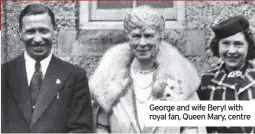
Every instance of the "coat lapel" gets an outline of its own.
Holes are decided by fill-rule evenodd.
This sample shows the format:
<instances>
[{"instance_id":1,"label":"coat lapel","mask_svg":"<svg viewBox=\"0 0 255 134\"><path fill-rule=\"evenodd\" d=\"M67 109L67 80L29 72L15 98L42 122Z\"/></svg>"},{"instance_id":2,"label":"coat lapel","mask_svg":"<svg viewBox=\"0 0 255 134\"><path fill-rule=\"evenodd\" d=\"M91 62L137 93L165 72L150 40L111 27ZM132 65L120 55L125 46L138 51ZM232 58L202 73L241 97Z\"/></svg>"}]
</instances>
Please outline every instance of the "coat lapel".
<instances>
[{"instance_id":1,"label":"coat lapel","mask_svg":"<svg viewBox=\"0 0 255 134\"><path fill-rule=\"evenodd\" d=\"M211 81L216 84L220 86L226 87L231 89L235 90L235 86L233 84L231 80L230 82L227 78L226 80L227 74L222 68L223 68L223 64L221 64L219 68L215 74L215 76Z\"/></svg>"},{"instance_id":2,"label":"coat lapel","mask_svg":"<svg viewBox=\"0 0 255 134\"><path fill-rule=\"evenodd\" d=\"M254 85L255 85L255 72L253 68L248 68L245 74L245 76L243 80L242 84L239 90L238 94L242 93L244 91Z\"/></svg>"},{"instance_id":3,"label":"coat lapel","mask_svg":"<svg viewBox=\"0 0 255 134\"><path fill-rule=\"evenodd\" d=\"M13 95L16 100L18 106L22 112L28 124L30 124L32 113L32 109L30 97L30 93L27 80L27 77L25 63L24 55L23 54L17 58L15 63L14 64L10 66L10 79L11 77L10 84L12 92Z\"/></svg>"},{"instance_id":4,"label":"coat lapel","mask_svg":"<svg viewBox=\"0 0 255 134\"><path fill-rule=\"evenodd\" d=\"M135 132L140 133L141 131L139 125L137 121L136 114L136 112L134 104L132 100L134 100L133 97L134 97L133 94L132 86L130 85L128 88L127 92L125 96L120 98L120 103L122 106L124 110L122 111L125 111L128 116L129 119Z\"/></svg>"},{"instance_id":5,"label":"coat lapel","mask_svg":"<svg viewBox=\"0 0 255 134\"><path fill-rule=\"evenodd\" d=\"M235 90L235 86L233 84L231 80L227 79L226 80L227 74L225 72L221 72L217 75L218 76L211 80L211 81L216 84L220 86L226 87L231 89Z\"/></svg>"},{"instance_id":6,"label":"coat lapel","mask_svg":"<svg viewBox=\"0 0 255 134\"><path fill-rule=\"evenodd\" d=\"M132 90L133 86L131 84L128 88L127 92L125 96L120 98L120 103L122 106L125 112L127 113L128 117L129 118L133 128L134 131L135 129L135 132L140 133L152 133L158 128L157 126L153 127L144 127L142 131L139 125L138 117L137 113L136 102L134 91Z\"/></svg>"},{"instance_id":7,"label":"coat lapel","mask_svg":"<svg viewBox=\"0 0 255 134\"><path fill-rule=\"evenodd\" d=\"M64 67L59 59L58 59L53 55L46 73L40 90L35 107L32 117L30 127L32 127L45 110L46 110L50 103L54 98L63 85L63 84L69 75L69 71L67 74L67 70L64 70Z\"/></svg>"}]
</instances>

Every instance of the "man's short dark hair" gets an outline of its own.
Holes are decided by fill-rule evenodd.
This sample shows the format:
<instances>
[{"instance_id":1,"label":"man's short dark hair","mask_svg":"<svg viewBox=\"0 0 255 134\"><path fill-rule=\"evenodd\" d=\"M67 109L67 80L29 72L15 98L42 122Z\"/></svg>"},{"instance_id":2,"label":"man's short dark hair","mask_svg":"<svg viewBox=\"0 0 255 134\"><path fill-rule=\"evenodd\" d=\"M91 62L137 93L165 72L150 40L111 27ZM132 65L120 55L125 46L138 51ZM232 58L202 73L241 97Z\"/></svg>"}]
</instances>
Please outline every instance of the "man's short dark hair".
<instances>
[{"instance_id":1,"label":"man's short dark hair","mask_svg":"<svg viewBox=\"0 0 255 134\"><path fill-rule=\"evenodd\" d=\"M56 26L55 20L55 16L54 14L50 8L41 4L30 4L32 5L27 5L21 12L19 16L19 28L21 31L23 24L22 20L24 16L31 15L36 15L41 14L48 13L49 17L50 16L52 24L55 30Z\"/></svg>"}]
</instances>

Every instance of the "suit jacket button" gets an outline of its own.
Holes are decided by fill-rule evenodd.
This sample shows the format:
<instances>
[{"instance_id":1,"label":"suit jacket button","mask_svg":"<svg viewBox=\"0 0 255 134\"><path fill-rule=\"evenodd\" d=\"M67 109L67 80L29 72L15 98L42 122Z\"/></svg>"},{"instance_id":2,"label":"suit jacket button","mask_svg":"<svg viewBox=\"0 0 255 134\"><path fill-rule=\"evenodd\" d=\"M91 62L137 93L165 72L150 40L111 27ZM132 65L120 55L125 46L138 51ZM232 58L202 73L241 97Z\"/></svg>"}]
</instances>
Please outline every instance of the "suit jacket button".
<instances>
[{"instance_id":1,"label":"suit jacket button","mask_svg":"<svg viewBox=\"0 0 255 134\"><path fill-rule=\"evenodd\" d=\"M33 110L35 107L36 106L32 106Z\"/></svg>"}]
</instances>

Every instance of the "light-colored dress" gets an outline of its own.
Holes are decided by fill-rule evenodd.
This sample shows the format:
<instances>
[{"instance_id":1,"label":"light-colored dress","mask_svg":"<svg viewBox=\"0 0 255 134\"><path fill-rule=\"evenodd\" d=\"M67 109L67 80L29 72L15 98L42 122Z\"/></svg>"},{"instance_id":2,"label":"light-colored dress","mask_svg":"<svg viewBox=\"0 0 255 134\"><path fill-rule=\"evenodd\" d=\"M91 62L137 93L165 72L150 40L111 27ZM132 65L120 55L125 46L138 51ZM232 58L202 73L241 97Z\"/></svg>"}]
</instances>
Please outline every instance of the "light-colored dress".
<instances>
[{"instance_id":1,"label":"light-colored dress","mask_svg":"<svg viewBox=\"0 0 255 134\"><path fill-rule=\"evenodd\" d=\"M96 112L97 114L97 132L126 133L181 133L181 127L160 127L156 126L152 127L144 127L144 123L140 106L137 102L135 94L139 94L140 90L136 92L135 83L132 78L131 65L134 59L133 53L129 50L129 46L129 43L120 44L110 49L105 53L90 80L90 88L93 99L100 105ZM169 96L165 96L168 91L161 88L155 88L160 81L170 79L178 83L179 89L181 89L181 93L173 97L180 100L199 100L196 91L200 83L200 79L196 70L192 64L180 54L178 50L171 45L165 42L161 42L161 50L158 52L156 61L157 63L157 67L154 71L153 76L152 90L151 88L152 99L163 99L171 102L171 98L166 98ZM202 134L206 133L205 127L198 127L198 133ZM145 91L145 93L150 94L150 92ZM148 76L148 81L150 80Z\"/></svg>"}]
</instances>

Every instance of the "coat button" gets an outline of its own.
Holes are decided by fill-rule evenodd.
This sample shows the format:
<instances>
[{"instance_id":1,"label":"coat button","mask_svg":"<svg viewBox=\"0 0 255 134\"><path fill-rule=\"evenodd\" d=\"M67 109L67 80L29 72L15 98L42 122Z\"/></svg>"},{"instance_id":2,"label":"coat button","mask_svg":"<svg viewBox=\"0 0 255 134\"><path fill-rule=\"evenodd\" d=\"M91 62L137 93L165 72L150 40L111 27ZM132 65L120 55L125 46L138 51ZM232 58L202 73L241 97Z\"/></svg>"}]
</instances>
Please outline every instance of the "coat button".
<instances>
[{"instance_id":1,"label":"coat button","mask_svg":"<svg viewBox=\"0 0 255 134\"><path fill-rule=\"evenodd\" d=\"M33 110L35 107L36 106L32 106Z\"/></svg>"}]
</instances>

